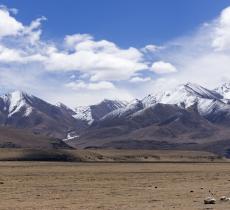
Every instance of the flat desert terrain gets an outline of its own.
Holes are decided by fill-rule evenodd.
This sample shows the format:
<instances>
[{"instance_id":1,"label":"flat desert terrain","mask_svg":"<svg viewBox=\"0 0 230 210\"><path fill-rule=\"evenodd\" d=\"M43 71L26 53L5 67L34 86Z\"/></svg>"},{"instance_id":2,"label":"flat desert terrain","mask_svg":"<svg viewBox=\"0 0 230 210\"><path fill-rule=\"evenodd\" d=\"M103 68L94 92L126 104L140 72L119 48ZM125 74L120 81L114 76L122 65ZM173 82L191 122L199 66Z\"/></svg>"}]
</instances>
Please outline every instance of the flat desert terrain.
<instances>
[{"instance_id":1,"label":"flat desert terrain","mask_svg":"<svg viewBox=\"0 0 230 210\"><path fill-rule=\"evenodd\" d=\"M147 210L151 209L160 210L169 210L173 209L186 210L202 210L206 209L221 210L225 210L230 209L230 202L223 202L219 201L219 197L223 195L230 196L230 163L123 163L80 163L58 162L9 162L1 161L0 166L0 209L7 210L27 210L31 209L42 210L55 210L62 209L85 210ZM209 195L208 190L211 190L217 199L216 205L203 205L203 199Z\"/></svg>"},{"instance_id":2,"label":"flat desert terrain","mask_svg":"<svg viewBox=\"0 0 230 210\"><path fill-rule=\"evenodd\" d=\"M0 148L0 161L56 161L79 162L220 162L227 161L227 159L215 154L209 152L199 151L190 151L168 150L115 150L117 149L109 150L64 150L54 149L56 150L33 149L14 149Z\"/></svg>"}]
</instances>

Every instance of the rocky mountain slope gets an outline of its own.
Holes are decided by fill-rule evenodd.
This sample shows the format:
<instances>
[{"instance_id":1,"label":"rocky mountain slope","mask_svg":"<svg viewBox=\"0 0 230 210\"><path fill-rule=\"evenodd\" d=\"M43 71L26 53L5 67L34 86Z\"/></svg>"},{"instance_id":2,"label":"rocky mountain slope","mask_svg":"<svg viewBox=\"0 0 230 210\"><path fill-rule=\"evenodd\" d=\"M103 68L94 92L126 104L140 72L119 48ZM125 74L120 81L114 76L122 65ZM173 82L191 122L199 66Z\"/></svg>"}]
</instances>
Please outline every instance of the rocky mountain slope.
<instances>
[{"instance_id":1,"label":"rocky mountain slope","mask_svg":"<svg viewBox=\"0 0 230 210\"><path fill-rule=\"evenodd\" d=\"M17 129L12 127L4 126L0 126L0 148L23 148L44 149L69 149L70 147L65 143L61 140L56 138L50 137L44 135L36 134L32 133L29 129Z\"/></svg>"},{"instance_id":2,"label":"rocky mountain slope","mask_svg":"<svg viewBox=\"0 0 230 210\"><path fill-rule=\"evenodd\" d=\"M213 91L215 91L221 95L222 95L224 99L230 99L230 83L224 83L218 87Z\"/></svg>"},{"instance_id":3,"label":"rocky mountain slope","mask_svg":"<svg viewBox=\"0 0 230 210\"><path fill-rule=\"evenodd\" d=\"M168 91L160 91L154 94L150 94L142 99L136 99L128 103L116 100L104 100L98 104L84 107L78 107L74 110L61 103L54 105L48 103L41 99L23 92L15 91L0 97L0 124L2 129L7 128L26 130L32 134L58 138L72 146L78 148L110 148L143 149L194 149L198 150L203 149L212 151L216 149L220 152L230 151L230 102L229 100L230 84L224 84L214 90L210 90L199 85L190 83L186 83Z\"/></svg>"},{"instance_id":4,"label":"rocky mountain slope","mask_svg":"<svg viewBox=\"0 0 230 210\"><path fill-rule=\"evenodd\" d=\"M209 90L201 86L194 84L189 83L177 86L174 90L159 92L156 94L151 94L141 100L134 100L124 107L114 110L98 120L93 122L89 128L85 130L79 138L75 141L73 140L68 143L78 148L88 148L92 147L107 148L143 148L147 149L182 148L194 148L198 149L202 147L210 148L217 142L224 142L225 146L229 138L229 148L230 146L229 130L230 116L230 106L227 98L219 91L213 90Z\"/></svg>"},{"instance_id":5,"label":"rocky mountain slope","mask_svg":"<svg viewBox=\"0 0 230 210\"><path fill-rule=\"evenodd\" d=\"M89 125L90 124L94 121L96 121L98 120L107 114L115 110L120 108L124 108L127 104L128 103L124 101L114 100L110 100L106 99L101 102L97 104L88 106L79 106L75 108L75 113L73 116L77 119L87 121Z\"/></svg>"},{"instance_id":6,"label":"rocky mountain slope","mask_svg":"<svg viewBox=\"0 0 230 210\"><path fill-rule=\"evenodd\" d=\"M82 131L86 129L92 121L99 119L108 113L114 110L125 106L125 103L120 101L105 100L96 105L89 106L90 111L87 113L90 118L84 117L84 112L79 110L75 111L68 107L62 103L60 103L53 105L35 96L19 91L13 91L0 97L0 131L12 129L14 130L14 135L10 138L5 138L5 136L1 139L0 146L4 147L7 146L23 147L23 137L25 137L24 147L28 146L28 141L26 136L31 136L31 141L29 144L34 143L35 149L40 143L35 141L39 139L47 139L47 149L48 147L49 138L55 139L60 141L64 139L72 139L80 135ZM25 136L21 135L20 132L27 132Z\"/></svg>"},{"instance_id":7,"label":"rocky mountain slope","mask_svg":"<svg viewBox=\"0 0 230 210\"><path fill-rule=\"evenodd\" d=\"M71 130L79 131L85 127L85 122L74 118L71 113L64 108L59 106L55 106L48 103L43 100L36 97L23 92L16 91L3 95L0 99L0 125L5 126L10 126L15 128L28 129L32 131L32 133L45 135L57 138L64 138L67 132Z\"/></svg>"}]
</instances>

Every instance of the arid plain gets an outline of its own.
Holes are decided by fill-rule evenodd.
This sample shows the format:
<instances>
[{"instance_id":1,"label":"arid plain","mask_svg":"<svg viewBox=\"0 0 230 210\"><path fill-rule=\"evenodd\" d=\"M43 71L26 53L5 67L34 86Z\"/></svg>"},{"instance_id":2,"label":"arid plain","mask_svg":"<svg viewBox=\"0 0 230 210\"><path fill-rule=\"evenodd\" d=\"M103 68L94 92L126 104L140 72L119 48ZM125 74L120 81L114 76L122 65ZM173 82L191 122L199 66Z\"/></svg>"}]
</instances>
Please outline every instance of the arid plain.
<instances>
[{"instance_id":1,"label":"arid plain","mask_svg":"<svg viewBox=\"0 0 230 210\"><path fill-rule=\"evenodd\" d=\"M230 202L222 202L218 200L221 195L230 196L230 164L224 161L219 163L214 162L192 163L181 163L177 162L173 163L104 163L94 162L90 163L64 162L47 162L29 161L25 162L5 161L0 161L0 209L7 210L27 210L31 209L48 210L66 209L81 210L147 210L151 209L160 210L169 210L173 209L186 210L199 210L210 209L217 210L230 209ZM204 198L209 195L209 189L217 199L216 205L203 205Z\"/></svg>"}]
</instances>

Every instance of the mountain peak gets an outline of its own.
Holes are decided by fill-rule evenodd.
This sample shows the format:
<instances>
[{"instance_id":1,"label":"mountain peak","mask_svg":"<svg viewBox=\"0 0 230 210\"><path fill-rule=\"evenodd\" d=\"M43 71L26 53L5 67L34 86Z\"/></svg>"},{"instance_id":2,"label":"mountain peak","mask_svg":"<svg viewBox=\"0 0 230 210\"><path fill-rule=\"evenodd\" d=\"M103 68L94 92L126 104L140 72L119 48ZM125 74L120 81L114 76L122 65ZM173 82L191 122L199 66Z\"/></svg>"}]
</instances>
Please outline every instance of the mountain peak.
<instances>
[{"instance_id":1,"label":"mountain peak","mask_svg":"<svg viewBox=\"0 0 230 210\"><path fill-rule=\"evenodd\" d=\"M199 86L199 87L201 86L196 83L190 82L185 82L187 83L183 83L179 85L191 87L195 87Z\"/></svg>"},{"instance_id":2,"label":"mountain peak","mask_svg":"<svg viewBox=\"0 0 230 210\"><path fill-rule=\"evenodd\" d=\"M224 83L219 86L222 87L230 88L230 81L226 82L224 82Z\"/></svg>"},{"instance_id":3,"label":"mountain peak","mask_svg":"<svg viewBox=\"0 0 230 210\"><path fill-rule=\"evenodd\" d=\"M12 102L16 103L20 101L25 100L25 101L33 97L34 97L34 96L27 93L23 91L19 90L14 90L12 91L7 93L2 96L2 97L4 100L5 101L10 99Z\"/></svg>"},{"instance_id":4,"label":"mountain peak","mask_svg":"<svg viewBox=\"0 0 230 210\"><path fill-rule=\"evenodd\" d=\"M122 108L126 106L127 104L127 102L123 101L107 99L104 99L104 100L96 104L88 106L80 106L75 108L75 110L76 114L74 116L75 118L87 121L89 125L90 124L95 120L98 120L106 115L111 112L120 108Z\"/></svg>"},{"instance_id":5,"label":"mountain peak","mask_svg":"<svg viewBox=\"0 0 230 210\"><path fill-rule=\"evenodd\" d=\"M108 106L112 105L113 106L117 106L117 108L120 108L128 104L126 101L116 100L108 99L104 99L104 100L98 103L99 104L92 105L90 106L95 106L105 104Z\"/></svg>"},{"instance_id":6,"label":"mountain peak","mask_svg":"<svg viewBox=\"0 0 230 210\"><path fill-rule=\"evenodd\" d=\"M17 113L23 109L24 111L24 116L29 116L32 111L32 109L29 104L28 101L30 101L30 95L22 91L18 90L15 90L6 94L1 97L4 102L4 110L8 113L8 117L10 117Z\"/></svg>"},{"instance_id":7,"label":"mountain peak","mask_svg":"<svg viewBox=\"0 0 230 210\"><path fill-rule=\"evenodd\" d=\"M230 99L230 82L226 82L224 83L215 89L213 90L215 91L223 96L224 99Z\"/></svg>"},{"instance_id":8,"label":"mountain peak","mask_svg":"<svg viewBox=\"0 0 230 210\"><path fill-rule=\"evenodd\" d=\"M61 102L57 102L55 105L60 108L69 109L70 109L68 106Z\"/></svg>"},{"instance_id":9,"label":"mountain peak","mask_svg":"<svg viewBox=\"0 0 230 210\"><path fill-rule=\"evenodd\" d=\"M24 96L23 92L19 91L20 90L15 90L15 91L8 93L7 96L10 97L11 100L16 103L17 102L21 100L23 100L23 96Z\"/></svg>"},{"instance_id":10,"label":"mountain peak","mask_svg":"<svg viewBox=\"0 0 230 210\"><path fill-rule=\"evenodd\" d=\"M113 101L109 99L104 99L99 103L103 103L104 102L105 103Z\"/></svg>"},{"instance_id":11,"label":"mountain peak","mask_svg":"<svg viewBox=\"0 0 230 210\"><path fill-rule=\"evenodd\" d=\"M186 82L188 83L181 84L177 86L174 90L181 89L181 88L186 90L187 91L191 92L191 91L196 94L205 95L208 93L206 92L212 92L210 91L204 87L195 83L190 82Z\"/></svg>"},{"instance_id":12,"label":"mountain peak","mask_svg":"<svg viewBox=\"0 0 230 210\"><path fill-rule=\"evenodd\" d=\"M214 90L222 93L226 91L230 90L230 82L227 82L223 83L216 88Z\"/></svg>"},{"instance_id":13,"label":"mountain peak","mask_svg":"<svg viewBox=\"0 0 230 210\"><path fill-rule=\"evenodd\" d=\"M175 104L181 107L187 108L198 102L198 100L204 99L215 100L219 100L223 98L220 94L215 91L209 90L201 86L194 83L188 82L188 83L177 85L174 89L167 91L165 91L145 97L142 101L146 107L150 106L156 103L171 104Z\"/></svg>"},{"instance_id":14,"label":"mountain peak","mask_svg":"<svg viewBox=\"0 0 230 210\"><path fill-rule=\"evenodd\" d=\"M202 86L195 83L190 82L186 82L188 83L185 83L178 86L184 86L185 88L198 89L204 89L204 87L202 87Z\"/></svg>"},{"instance_id":15,"label":"mountain peak","mask_svg":"<svg viewBox=\"0 0 230 210\"><path fill-rule=\"evenodd\" d=\"M5 95L10 95L14 97L20 98L21 97L27 96L31 96L31 95L24 91L18 90L14 90Z\"/></svg>"},{"instance_id":16,"label":"mountain peak","mask_svg":"<svg viewBox=\"0 0 230 210\"><path fill-rule=\"evenodd\" d=\"M168 91L168 96L171 92L171 94L176 93L183 95L186 94L187 98L189 96L199 97L197 98L215 99L222 99L222 96L215 91L210 90L202 86L195 83L187 82L187 83L179 85L175 88L173 89L175 90Z\"/></svg>"}]
</instances>

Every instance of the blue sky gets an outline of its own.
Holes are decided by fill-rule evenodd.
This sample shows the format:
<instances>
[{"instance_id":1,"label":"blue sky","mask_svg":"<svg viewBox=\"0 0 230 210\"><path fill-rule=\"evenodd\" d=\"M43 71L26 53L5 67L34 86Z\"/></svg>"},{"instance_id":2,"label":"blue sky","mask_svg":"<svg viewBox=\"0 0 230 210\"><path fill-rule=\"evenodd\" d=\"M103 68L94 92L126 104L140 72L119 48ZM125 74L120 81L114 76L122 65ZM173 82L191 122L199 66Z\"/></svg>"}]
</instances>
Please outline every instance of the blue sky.
<instances>
[{"instance_id":1,"label":"blue sky","mask_svg":"<svg viewBox=\"0 0 230 210\"><path fill-rule=\"evenodd\" d=\"M139 0L32 0L2 0L0 11L0 85L2 92L20 89L37 95L53 103L61 101L72 107L98 102L104 98L119 98L123 100L129 100L143 97L147 94L165 88L164 83L171 87L179 83L190 81L214 88L219 83L230 80L230 73L228 69L230 57L230 0Z\"/></svg>"},{"instance_id":2,"label":"blue sky","mask_svg":"<svg viewBox=\"0 0 230 210\"><path fill-rule=\"evenodd\" d=\"M195 29L201 24L214 18L219 15L219 12L230 4L230 0L172 0L84 0L25 0L5 0L0 2L9 7L16 8L20 11L17 16L17 19L24 23L28 23L32 20L44 15L48 19L43 25L43 36L47 38L55 39L62 39L66 34L85 33L91 34L98 39L105 39L113 41L123 47L127 47L132 46L137 47L141 47L150 43L161 44L183 34L189 33Z\"/></svg>"}]
</instances>

